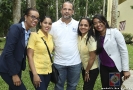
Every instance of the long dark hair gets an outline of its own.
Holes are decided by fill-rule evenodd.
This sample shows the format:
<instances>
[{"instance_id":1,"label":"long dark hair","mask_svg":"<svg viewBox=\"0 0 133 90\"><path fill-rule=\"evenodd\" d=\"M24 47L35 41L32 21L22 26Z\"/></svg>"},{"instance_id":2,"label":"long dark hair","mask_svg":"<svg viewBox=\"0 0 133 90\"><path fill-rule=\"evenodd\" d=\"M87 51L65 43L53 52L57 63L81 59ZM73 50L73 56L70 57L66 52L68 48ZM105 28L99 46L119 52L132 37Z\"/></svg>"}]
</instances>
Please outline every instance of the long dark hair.
<instances>
[{"instance_id":1,"label":"long dark hair","mask_svg":"<svg viewBox=\"0 0 133 90\"><path fill-rule=\"evenodd\" d=\"M95 29L93 21L95 19L99 19L105 26L105 28L110 28L108 23L106 19L103 15L99 14L96 15L92 18L93 28L95 32L95 37L97 42L97 46L96 53L97 54L101 53L102 49L100 37L100 32L99 31Z\"/></svg>"},{"instance_id":2,"label":"long dark hair","mask_svg":"<svg viewBox=\"0 0 133 90\"><path fill-rule=\"evenodd\" d=\"M81 36L82 34L79 29L80 22L84 19L87 20L88 23L90 27L90 30L88 30L86 42L86 46L89 39L91 36L95 38L94 35L94 33L92 27L92 21L88 18L82 17L79 22L78 27L78 35Z\"/></svg>"},{"instance_id":3,"label":"long dark hair","mask_svg":"<svg viewBox=\"0 0 133 90\"><path fill-rule=\"evenodd\" d=\"M24 14L19 21L20 24L22 21L25 21L25 16L24 18L25 15L29 15L30 11L37 11L38 12L36 9L32 8L27 8Z\"/></svg>"}]
</instances>

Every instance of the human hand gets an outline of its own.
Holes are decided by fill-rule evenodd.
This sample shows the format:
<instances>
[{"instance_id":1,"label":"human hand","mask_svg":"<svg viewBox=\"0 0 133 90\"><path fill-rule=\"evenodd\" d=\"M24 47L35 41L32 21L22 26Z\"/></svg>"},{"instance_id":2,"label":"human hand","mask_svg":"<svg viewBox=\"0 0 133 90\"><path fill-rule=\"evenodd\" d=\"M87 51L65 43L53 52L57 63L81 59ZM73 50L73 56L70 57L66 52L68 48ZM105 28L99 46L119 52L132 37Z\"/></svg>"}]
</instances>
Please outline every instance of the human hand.
<instances>
[{"instance_id":1,"label":"human hand","mask_svg":"<svg viewBox=\"0 0 133 90\"><path fill-rule=\"evenodd\" d=\"M90 80L89 73L85 72L85 81L88 82Z\"/></svg>"},{"instance_id":2,"label":"human hand","mask_svg":"<svg viewBox=\"0 0 133 90\"><path fill-rule=\"evenodd\" d=\"M124 76L124 80L128 79L130 76L130 72L128 71L123 71Z\"/></svg>"},{"instance_id":3,"label":"human hand","mask_svg":"<svg viewBox=\"0 0 133 90\"><path fill-rule=\"evenodd\" d=\"M20 86L21 85L21 81L18 75L13 75L12 78L13 82L15 86Z\"/></svg>"},{"instance_id":4,"label":"human hand","mask_svg":"<svg viewBox=\"0 0 133 90\"><path fill-rule=\"evenodd\" d=\"M36 74L37 75L33 75L33 82L36 88L39 87L40 87L40 82L42 82L39 76Z\"/></svg>"}]
</instances>

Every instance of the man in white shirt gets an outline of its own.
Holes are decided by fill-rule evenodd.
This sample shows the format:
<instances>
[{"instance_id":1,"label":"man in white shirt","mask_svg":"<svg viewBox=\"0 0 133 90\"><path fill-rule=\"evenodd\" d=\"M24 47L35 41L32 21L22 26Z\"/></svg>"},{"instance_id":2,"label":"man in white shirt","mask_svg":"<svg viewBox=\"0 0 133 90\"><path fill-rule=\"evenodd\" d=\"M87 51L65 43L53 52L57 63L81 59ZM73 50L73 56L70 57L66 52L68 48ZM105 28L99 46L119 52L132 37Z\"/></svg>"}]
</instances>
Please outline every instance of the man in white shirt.
<instances>
[{"instance_id":1,"label":"man in white shirt","mask_svg":"<svg viewBox=\"0 0 133 90\"><path fill-rule=\"evenodd\" d=\"M57 69L58 69L59 73L59 80L57 84L55 86L55 90L64 90L64 86L66 80L67 82L67 90L76 90L76 87L78 83L80 77L81 65L81 61L78 49L77 41L78 36L77 31L78 25L78 21L74 20L72 17L73 13L74 15L73 4L71 2L67 1L63 3L61 11L62 16L58 21L53 23L52 25L52 29L51 29L50 33L53 37L53 39L55 46L54 64Z\"/></svg>"}]
</instances>

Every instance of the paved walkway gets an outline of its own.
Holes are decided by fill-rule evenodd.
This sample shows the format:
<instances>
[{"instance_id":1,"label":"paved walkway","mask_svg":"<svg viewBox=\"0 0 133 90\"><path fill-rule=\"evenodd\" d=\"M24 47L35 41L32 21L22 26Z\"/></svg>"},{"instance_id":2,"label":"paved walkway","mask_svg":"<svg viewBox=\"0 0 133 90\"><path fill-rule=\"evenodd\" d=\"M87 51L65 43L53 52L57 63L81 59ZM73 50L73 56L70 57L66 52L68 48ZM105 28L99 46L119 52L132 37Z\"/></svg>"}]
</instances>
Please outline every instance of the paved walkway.
<instances>
[{"instance_id":1,"label":"paved walkway","mask_svg":"<svg viewBox=\"0 0 133 90\"><path fill-rule=\"evenodd\" d=\"M130 70L130 72L131 76L126 80L124 81L122 86L122 90L133 90L133 70Z\"/></svg>"}]
</instances>

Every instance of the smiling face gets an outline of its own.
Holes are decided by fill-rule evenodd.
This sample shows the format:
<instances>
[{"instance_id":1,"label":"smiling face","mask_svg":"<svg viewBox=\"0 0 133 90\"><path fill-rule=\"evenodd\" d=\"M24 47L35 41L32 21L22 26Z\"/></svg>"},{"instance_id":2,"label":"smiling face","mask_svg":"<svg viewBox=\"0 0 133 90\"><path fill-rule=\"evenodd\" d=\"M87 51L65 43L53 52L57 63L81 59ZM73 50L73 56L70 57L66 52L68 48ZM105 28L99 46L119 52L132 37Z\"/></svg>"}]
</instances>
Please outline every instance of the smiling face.
<instances>
[{"instance_id":1,"label":"smiling face","mask_svg":"<svg viewBox=\"0 0 133 90\"><path fill-rule=\"evenodd\" d=\"M88 32L90 28L90 24L89 23L86 19L82 19L80 23L79 24L79 30L81 33L83 37L87 32L88 34Z\"/></svg>"},{"instance_id":2,"label":"smiling face","mask_svg":"<svg viewBox=\"0 0 133 90\"><path fill-rule=\"evenodd\" d=\"M34 27L38 24L39 20L39 13L36 11L32 10L28 12L30 13L27 15L25 15L25 21L26 29L28 29Z\"/></svg>"},{"instance_id":3,"label":"smiling face","mask_svg":"<svg viewBox=\"0 0 133 90\"><path fill-rule=\"evenodd\" d=\"M106 28L105 27L105 23L104 23L98 19L96 17L93 21L94 26L97 31L101 32L105 30Z\"/></svg>"},{"instance_id":4,"label":"smiling face","mask_svg":"<svg viewBox=\"0 0 133 90\"><path fill-rule=\"evenodd\" d=\"M52 24L52 20L49 18L47 17L40 23L42 31L48 33L50 31Z\"/></svg>"},{"instance_id":5,"label":"smiling face","mask_svg":"<svg viewBox=\"0 0 133 90\"><path fill-rule=\"evenodd\" d=\"M73 13L74 13L73 6L71 3L65 2L67 3L64 3L61 10L62 18L65 19L70 19L71 18Z\"/></svg>"}]
</instances>

